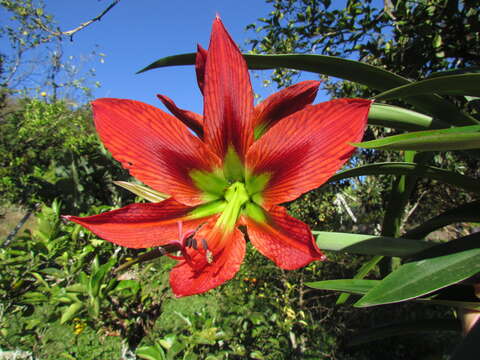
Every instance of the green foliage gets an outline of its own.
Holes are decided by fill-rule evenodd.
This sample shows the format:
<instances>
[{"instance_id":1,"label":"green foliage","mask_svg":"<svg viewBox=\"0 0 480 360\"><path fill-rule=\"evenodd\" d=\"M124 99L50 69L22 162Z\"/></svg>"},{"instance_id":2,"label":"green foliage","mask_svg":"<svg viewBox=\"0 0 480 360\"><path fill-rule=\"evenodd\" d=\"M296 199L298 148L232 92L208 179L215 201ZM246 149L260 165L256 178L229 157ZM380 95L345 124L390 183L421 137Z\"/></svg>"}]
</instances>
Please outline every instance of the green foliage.
<instances>
[{"instance_id":1,"label":"green foliage","mask_svg":"<svg viewBox=\"0 0 480 360\"><path fill-rule=\"evenodd\" d=\"M88 215L107 210L123 201L123 196L108 185L123 175L96 141L85 109L73 111L60 102L25 101L0 124L6 139L1 142L2 169L0 175L6 200L30 203L45 200L50 202L37 215L37 226L0 250L1 349L21 349L43 358L117 358L120 351L146 359L300 359L313 358L370 359L383 358L407 359L445 356L459 338L450 334L386 340L385 336L402 336L415 330L428 331L436 330L459 331L451 311L426 305L437 304L477 309L479 302L472 289L478 273L476 235L464 236L459 233L473 231L468 222L478 221L478 138L468 138L468 146L451 134L466 133L462 125L478 124L479 110L468 96L476 93L474 69L456 69L454 73L441 73L415 83L409 79L459 65L476 65L479 40L474 34L463 43L453 42L455 50L444 42L465 29L473 30L480 12L468 2L443 2L432 0L417 3L401 1L382 10L371 7L372 2L348 1L346 8L327 12L331 1L271 1L276 9L263 21L267 36L253 45L265 52L311 51L312 44L328 55L359 56L370 64L324 56L296 55L247 57L250 65L265 68L284 66L336 76L360 83L343 83L341 87L331 86L332 94L373 94L379 90L395 99L405 97L405 86L420 93L391 105L375 104L370 115L367 147L331 183L289 204L290 212L316 230L318 244L326 250L360 253L361 257L328 252L329 263L314 263L300 271L286 273L249 247L244 265L234 280L206 294L182 299L173 299L168 289L168 272L174 263L152 251L119 249L77 226L60 222L61 203L52 199L60 195L67 206ZM334 306L349 300L323 290L340 291L360 296L357 306L397 303L373 310ZM154 201L164 197L138 184L120 182L121 186ZM193 62L191 53L159 60L147 68ZM382 325L386 317L407 322L353 335L353 329L364 329L364 324ZM433 230L460 222L453 237L442 231L439 245L429 239ZM377 346L357 347L362 343L381 339ZM438 84L442 93L458 96L448 99L435 93ZM340 337L348 338L348 349L339 341ZM420 310L406 300L424 304ZM417 153L404 145L414 145ZM383 256L394 256L388 263ZM410 130L429 130L419 134ZM467 153L454 150L474 149ZM280 83L290 80L281 76ZM407 102L415 111L405 108ZM367 234L345 234L340 231Z\"/></svg>"},{"instance_id":2,"label":"green foliage","mask_svg":"<svg viewBox=\"0 0 480 360\"><path fill-rule=\"evenodd\" d=\"M382 2L349 0L344 8L340 8L337 3L330 0L267 0L272 6L272 11L264 17L260 18L258 24L251 24L247 27L259 34L258 38L250 41L252 50L257 53L279 54L294 53L316 53L331 56L340 56L351 59L360 60L389 70L405 77L414 78L424 77L430 73L448 68L461 68L479 65L480 41L478 26L480 14L477 4L473 1L454 1L432 0L417 2L405 0ZM285 70L277 70L274 78L281 86L291 81L291 77L285 77Z\"/></svg>"},{"instance_id":3,"label":"green foliage","mask_svg":"<svg viewBox=\"0 0 480 360\"><path fill-rule=\"evenodd\" d=\"M112 204L119 201L120 193L112 183L113 179L119 180L128 178L127 174L110 156L99 143L93 129L90 111L86 108L71 110L65 102L49 103L37 100L25 100L18 103L16 108L11 111L0 125L2 136L0 143L0 190L2 202L22 203L31 206L37 202L50 202L56 197L61 197L69 206L66 210L86 211L91 205Z\"/></svg>"},{"instance_id":4,"label":"green foliage","mask_svg":"<svg viewBox=\"0 0 480 360\"><path fill-rule=\"evenodd\" d=\"M91 88L100 86L99 82L92 81L95 75L95 68L84 70L88 62L95 58L105 56L94 51L89 55L65 57L63 50L63 40L67 37L60 30L53 14L46 12L44 0L0 0L0 10L2 21L0 28L0 37L4 46L0 55L0 109L4 107L7 97L13 95L18 95L34 97L39 96L55 101L62 98L71 101L78 101L82 102L91 97Z\"/></svg>"},{"instance_id":5,"label":"green foliage","mask_svg":"<svg viewBox=\"0 0 480 360\"><path fill-rule=\"evenodd\" d=\"M54 336L48 335L45 343L36 343L36 337L45 332L50 334L65 330L77 345L81 342L74 339L85 330L87 335L82 337L82 342L94 342L98 348L111 333L121 337L133 349L140 342L148 328L152 327L167 291L166 272L157 269L166 269L163 263L155 264L117 276L113 268L132 257L134 252L115 250L112 244L97 239L78 225L64 224L60 221L61 205L55 200L51 207L44 206L37 216L37 227L14 240L9 246L0 250L0 299L2 314L0 325L3 338L0 342L0 348L13 350L19 347L34 352L36 356L48 350L50 345L62 349L53 351L51 356L64 352L74 357L87 349L79 347L68 348L61 337L54 340ZM95 213L110 209L94 207L90 210ZM118 353L120 342L112 343ZM100 338L92 339L92 333L101 334Z\"/></svg>"},{"instance_id":6,"label":"green foliage","mask_svg":"<svg viewBox=\"0 0 480 360\"><path fill-rule=\"evenodd\" d=\"M236 278L220 288L203 295L179 299L173 298L169 290L168 273L175 261L161 258L131 267L121 272L114 269L140 255L139 250L120 249L96 237L78 225L61 223L58 216L63 212L60 202L54 201L51 207L44 206L36 216L37 224L35 229L17 238L0 252L0 301L3 313L0 322L0 349L5 350L22 350L44 359L67 358L89 359L118 357L120 353L134 351L140 359L225 359L229 358L288 359L321 358L325 356L336 356L343 359L369 359L385 350L368 347L353 354L341 349L338 336L363 319L345 308L333 310L334 298L326 293L318 294L304 283L318 278L347 277L352 274L362 258L342 257L329 253L330 263L313 263L303 271L284 272L249 246L245 262ZM317 201L306 207L298 207L306 198L290 206L305 221L321 221L313 210ZM452 343L451 339L437 348L444 352ZM97 213L110 209L93 207L89 213ZM390 350L401 352L397 345L389 342ZM432 310L430 317L438 316L442 311ZM410 344L419 351L424 344Z\"/></svg>"}]
</instances>

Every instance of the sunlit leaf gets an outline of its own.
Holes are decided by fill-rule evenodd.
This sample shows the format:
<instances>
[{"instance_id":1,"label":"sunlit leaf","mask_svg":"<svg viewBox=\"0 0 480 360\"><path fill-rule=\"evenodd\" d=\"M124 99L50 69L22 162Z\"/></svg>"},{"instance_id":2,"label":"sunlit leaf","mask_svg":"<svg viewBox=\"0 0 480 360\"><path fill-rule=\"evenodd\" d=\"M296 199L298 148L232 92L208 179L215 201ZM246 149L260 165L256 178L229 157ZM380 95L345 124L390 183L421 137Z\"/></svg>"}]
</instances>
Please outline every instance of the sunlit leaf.
<instances>
[{"instance_id":1,"label":"sunlit leaf","mask_svg":"<svg viewBox=\"0 0 480 360\"><path fill-rule=\"evenodd\" d=\"M128 190L138 196L151 202L160 202L170 197L168 194L161 193L146 186L124 181L114 181L115 184Z\"/></svg>"},{"instance_id":2,"label":"sunlit leaf","mask_svg":"<svg viewBox=\"0 0 480 360\"><path fill-rule=\"evenodd\" d=\"M166 360L166 356L165 353L161 347L157 344L153 345L155 346L141 346L136 349L135 353L139 358L147 360Z\"/></svg>"},{"instance_id":3,"label":"sunlit leaf","mask_svg":"<svg viewBox=\"0 0 480 360\"><path fill-rule=\"evenodd\" d=\"M431 116L425 115L411 110L396 106L378 103L373 103L371 106L368 118L368 123L371 125L383 126L403 130L418 130L448 127L448 125L432 118Z\"/></svg>"},{"instance_id":4,"label":"sunlit leaf","mask_svg":"<svg viewBox=\"0 0 480 360\"><path fill-rule=\"evenodd\" d=\"M434 257L430 257L414 261L403 265L383 279L380 284L371 290L354 305L360 307L364 307L399 302L417 298L461 281L474 275L480 271L480 263L477 258L480 254L480 248L467 249L462 251L457 251L459 248L452 248L452 244L448 243L437 247L446 249L446 254ZM477 245L478 239L469 236L468 242L470 242L472 247ZM426 254L427 256L433 252L430 248ZM436 253L440 253L439 249Z\"/></svg>"},{"instance_id":5,"label":"sunlit leaf","mask_svg":"<svg viewBox=\"0 0 480 360\"><path fill-rule=\"evenodd\" d=\"M352 279L338 279L334 280L329 280L314 282L308 282L304 284L310 287L322 290L328 290L346 292L352 294L364 295L365 294L379 284L381 282L378 280Z\"/></svg>"},{"instance_id":6,"label":"sunlit leaf","mask_svg":"<svg viewBox=\"0 0 480 360\"><path fill-rule=\"evenodd\" d=\"M360 268L355 275L353 279L356 280L362 280L367 274L371 272L384 257L382 256L373 256L369 261L364 263ZM350 295L350 294L346 293L342 293L338 298L336 302L336 305L340 305L345 303L348 299Z\"/></svg>"},{"instance_id":7,"label":"sunlit leaf","mask_svg":"<svg viewBox=\"0 0 480 360\"><path fill-rule=\"evenodd\" d=\"M76 315L84 306L81 302L76 302L67 307L67 308L63 313L60 320L60 323L63 324L69 321L75 317Z\"/></svg>"},{"instance_id":8,"label":"sunlit leaf","mask_svg":"<svg viewBox=\"0 0 480 360\"><path fill-rule=\"evenodd\" d=\"M378 90L383 91L411 83L410 80L380 68L372 66L362 62L335 57L309 54L260 55L244 54L245 59L250 69L264 70L278 68L288 68L332 76L359 83ZM434 115L444 122L459 125L470 125L479 123L474 118L462 112L453 104L437 95L422 95L414 97L409 97L405 101L411 104L421 111ZM142 69L139 73L161 67L181 65L194 65L196 53L188 53L161 58Z\"/></svg>"},{"instance_id":9,"label":"sunlit leaf","mask_svg":"<svg viewBox=\"0 0 480 360\"><path fill-rule=\"evenodd\" d=\"M318 246L323 250L340 251L351 253L367 255L381 255L388 256L407 257L424 250L435 244L427 241L412 240L404 238L398 238L359 234L331 232L313 231L313 234L317 237L316 241Z\"/></svg>"},{"instance_id":10,"label":"sunlit leaf","mask_svg":"<svg viewBox=\"0 0 480 360\"><path fill-rule=\"evenodd\" d=\"M476 179L450 171L430 166L420 165L415 163L401 162L391 162L389 163L378 163L370 164L343 171L338 173L328 180L331 182L336 181L351 177L371 175L412 175L420 177L424 177L432 179L462 188L465 190L475 192L480 192L480 181Z\"/></svg>"},{"instance_id":11,"label":"sunlit leaf","mask_svg":"<svg viewBox=\"0 0 480 360\"><path fill-rule=\"evenodd\" d=\"M471 125L473 126L456 127L445 129L412 132L388 137L371 141L353 144L358 147L367 148L372 148L386 150L405 150L428 151L466 150L471 149L480 148L480 125Z\"/></svg>"},{"instance_id":12,"label":"sunlit leaf","mask_svg":"<svg viewBox=\"0 0 480 360\"><path fill-rule=\"evenodd\" d=\"M375 97L378 100L383 100L397 98L407 98L413 96L435 93L449 95L480 96L480 88L479 84L480 78L480 74L471 73L467 74L461 74L442 76L415 82L385 91Z\"/></svg>"}]
</instances>

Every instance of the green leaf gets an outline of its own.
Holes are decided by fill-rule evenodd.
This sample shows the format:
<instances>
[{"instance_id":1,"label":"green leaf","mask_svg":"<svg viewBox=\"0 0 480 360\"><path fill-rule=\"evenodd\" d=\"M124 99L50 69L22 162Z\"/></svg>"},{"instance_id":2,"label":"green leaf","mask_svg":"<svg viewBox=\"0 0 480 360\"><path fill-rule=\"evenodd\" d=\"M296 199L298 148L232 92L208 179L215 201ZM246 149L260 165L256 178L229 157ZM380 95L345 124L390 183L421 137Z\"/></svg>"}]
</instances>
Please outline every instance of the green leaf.
<instances>
[{"instance_id":1,"label":"green leaf","mask_svg":"<svg viewBox=\"0 0 480 360\"><path fill-rule=\"evenodd\" d=\"M120 280L114 290L115 292L118 291L129 290L134 294L138 293L140 289L140 284L138 281L134 280Z\"/></svg>"},{"instance_id":2,"label":"green leaf","mask_svg":"<svg viewBox=\"0 0 480 360\"><path fill-rule=\"evenodd\" d=\"M304 283L309 287L322 290L328 290L345 292L349 293L354 294L364 295L365 294L379 284L381 282L378 280L352 279L337 279L335 280L329 280L314 282L310 282Z\"/></svg>"},{"instance_id":3,"label":"green leaf","mask_svg":"<svg viewBox=\"0 0 480 360\"><path fill-rule=\"evenodd\" d=\"M161 193L146 186L124 181L114 181L114 185L115 184L126 189L138 196L151 202L160 202L170 197L168 194Z\"/></svg>"},{"instance_id":4,"label":"green leaf","mask_svg":"<svg viewBox=\"0 0 480 360\"><path fill-rule=\"evenodd\" d=\"M383 126L401 130L420 130L438 128L448 127L448 125L438 120L434 120L431 116L425 115L411 110L396 106L378 103L373 103L370 108L370 111L368 117L368 123L371 125Z\"/></svg>"},{"instance_id":5,"label":"green leaf","mask_svg":"<svg viewBox=\"0 0 480 360\"><path fill-rule=\"evenodd\" d=\"M479 298L475 295L475 289L473 285L455 284L439 291L434 293L430 296L415 299L414 301L419 303L432 304L447 306L458 308L462 308L474 310L480 310L480 302Z\"/></svg>"},{"instance_id":6,"label":"green leaf","mask_svg":"<svg viewBox=\"0 0 480 360\"><path fill-rule=\"evenodd\" d=\"M466 68L456 69L441 71L430 74L427 78L428 79L429 79L446 76L462 74L473 73L480 73L480 67L468 67Z\"/></svg>"},{"instance_id":7,"label":"green leaf","mask_svg":"<svg viewBox=\"0 0 480 360\"><path fill-rule=\"evenodd\" d=\"M480 96L480 88L479 84L480 78L480 74L471 73L467 74L447 75L419 81L391 89L383 92L375 97L378 100L383 100L397 98L408 98L408 97L434 93L447 95Z\"/></svg>"},{"instance_id":8,"label":"green leaf","mask_svg":"<svg viewBox=\"0 0 480 360\"><path fill-rule=\"evenodd\" d=\"M428 151L466 150L480 148L480 125L473 125L471 126L457 127L445 129L437 130L420 131L397 135L375 140L352 144L355 146L365 148L372 148L386 150L405 150Z\"/></svg>"},{"instance_id":9,"label":"green leaf","mask_svg":"<svg viewBox=\"0 0 480 360\"><path fill-rule=\"evenodd\" d=\"M425 241L413 240L406 238L398 238L379 236L358 234L330 232L312 231L317 237L316 241L319 248L323 250L338 251L366 255L377 255L403 257L408 257L414 254L429 248L435 244Z\"/></svg>"},{"instance_id":10,"label":"green leaf","mask_svg":"<svg viewBox=\"0 0 480 360\"><path fill-rule=\"evenodd\" d=\"M347 344L347 346L355 346L391 337L404 335L415 334L426 332L449 331L457 332L461 331L461 326L458 320L423 320L421 321L417 321L383 326L371 329L363 330L361 334L354 336Z\"/></svg>"},{"instance_id":11,"label":"green leaf","mask_svg":"<svg viewBox=\"0 0 480 360\"><path fill-rule=\"evenodd\" d=\"M476 310L480 310L480 302L474 293L473 286L455 285L447 288L429 297L413 299L413 301L417 303L431 304L438 305ZM309 282L305 284L312 288L322 290L340 291L349 294L364 295L382 282L379 280L352 279L337 279L335 280L329 280L314 282Z\"/></svg>"},{"instance_id":12,"label":"green leaf","mask_svg":"<svg viewBox=\"0 0 480 360\"><path fill-rule=\"evenodd\" d=\"M159 341L160 345L164 348L168 350L172 347L176 340L177 336L174 334L169 334L160 339Z\"/></svg>"},{"instance_id":13,"label":"green leaf","mask_svg":"<svg viewBox=\"0 0 480 360\"><path fill-rule=\"evenodd\" d=\"M83 284L79 283L75 283L77 284L74 284L65 288L66 291L68 292L81 293L86 293L87 291L87 287Z\"/></svg>"},{"instance_id":14,"label":"green leaf","mask_svg":"<svg viewBox=\"0 0 480 360\"><path fill-rule=\"evenodd\" d=\"M149 360L166 360L166 356L165 353L161 347L157 344L153 345L155 346L142 346L137 348L135 353L139 358Z\"/></svg>"},{"instance_id":15,"label":"green leaf","mask_svg":"<svg viewBox=\"0 0 480 360\"><path fill-rule=\"evenodd\" d=\"M363 264L354 277L354 280L362 280L368 273L374 269L377 265L384 257L382 256L375 256L367 262ZM348 299L350 294L346 293L342 293L338 298L336 302L336 305L340 305L345 303Z\"/></svg>"},{"instance_id":16,"label":"green leaf","mask_svg":"<svg viewBox=\"0 0 480 360\"><path fill-rule=\"evenodd\" d=\"M425 237L430 233L447 225L460 222L480 222L480 201L474 201L449 210L437 216L430 219L417 227L410 230L404 234L404 237L411 239L420 239Z\"/></svg>"},{"instance_id":17,"label":"green leaf","mask_svg":"<svg viewBox=\"0 0 480 360\"><path fill-rule=\"evenodd\" d=\"M336 181L351 177L371 175L410 175L429 178L452 185L456 186L468 191L476 192L480 192L480 182L476 179L450 171L434 167L407 162L391 162L387 163L378 163L370 164L346 170L336 174L327 181L331 182Z\"/></svg>"},{"instance_id":18,"label":"green leaf","mask_svg":"<svg viewBox=\"0 0 480 360\"><path fill-rule=\"evenodd\" d=\"M280 67L301 70L333 76L357 82L379 90L384 90L410 83L410 81L389 71L357 61L335 57L320 55L286 54L274 55L262 55L242 54L247 62L249 69L262 70L272 69ZM149 65L138 72L140 73L157 68L169 66L184 65L191 65L195 64L195 53L190 53L171 56L160 59Z\"/></svg>"},{"instance_id":19,"label":"green leaf","mask_svg":"<svg viewBox=\"0 0 480 360\"><path fill-rule=\"evenodd\" d=\"M68 307L62 315L60 321L61 325L69 321L83 308L83 304L79 302L75 302L69 306Z\"/></svg>"},{"instance_id":20,"label":"green leaf","mask_svg":"<svg viewBox=\"0 0 480 360\"><path fill-rule=\"evenodd\" d=\"M383 91L411 83L409 80L388 71L357 61L334 57L319 55L290 54L282 55L259 55L243 54L249 68L260 70L279 68L288 68L332 76L359 83L378 90ZM470 125L479 123L474 118L461 112L456 106L437 95L422 95L415 97L410 97L404 100L422 111L431 114L447 123L459 125ZM190 53L166 57L158 60L139 71L139 73L156 68L179 65L194 65L196 53Z\"/></svg>"},{"instance_id":21,"label":"green leaf","mask_svg":"<svg viewBox=\"0 0 480 360\"><path fill-rule=\"evenodd\" d=\"M90 277L89 288L89 294L92 298L96 298L97 296L101 295L100 292L101 286L107 273L112 269L116 262L116 258L112 256L108 262L98 267L93 265L92 268L97 270L92 270L92 273Z\"/></svg>"},{"instance_id":22,"label":"green leaf","mask_svg":"<svg viewBox=\"0 0 480 360\"><path fill-rule=\"evenodd\" d=\"M468 250L462 251L440 256L414 261L403 265L383 279L381 283L370 291L355 304L356 307L364 307L399 302L416 298L433 292L459 282L474 275L480 271L480 263L477 258L480 254L480 247Z\"/></svg>"}]
</instances>

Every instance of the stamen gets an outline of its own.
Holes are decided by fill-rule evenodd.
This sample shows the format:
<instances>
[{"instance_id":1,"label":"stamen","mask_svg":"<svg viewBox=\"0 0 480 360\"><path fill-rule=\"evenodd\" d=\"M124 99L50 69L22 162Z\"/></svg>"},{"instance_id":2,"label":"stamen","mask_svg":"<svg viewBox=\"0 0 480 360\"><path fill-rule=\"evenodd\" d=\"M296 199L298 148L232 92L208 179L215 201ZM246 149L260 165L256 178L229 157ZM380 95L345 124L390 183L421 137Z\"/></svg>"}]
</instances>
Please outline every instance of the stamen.
<instances>
[{"instance_id":1,"label":"stamen","mask_svg":"<svg viewBox=\"0 0 480 360\"><path fill-rule=\"evenodd\" d=\"M207 248L206 253L206 259L208 264L212 264L214 260L213 253L209 250Z\"/></svg>"},{"instance_id":2,"label":"stamen","mask_svg":"<svg viewBox=\"0 0 480 360\"><path fill-rule=\"evenodd\" d=\"M203 249L208 251L208 245L206 239L203 239L201 240Z\"/></svg>"}]
</instances>

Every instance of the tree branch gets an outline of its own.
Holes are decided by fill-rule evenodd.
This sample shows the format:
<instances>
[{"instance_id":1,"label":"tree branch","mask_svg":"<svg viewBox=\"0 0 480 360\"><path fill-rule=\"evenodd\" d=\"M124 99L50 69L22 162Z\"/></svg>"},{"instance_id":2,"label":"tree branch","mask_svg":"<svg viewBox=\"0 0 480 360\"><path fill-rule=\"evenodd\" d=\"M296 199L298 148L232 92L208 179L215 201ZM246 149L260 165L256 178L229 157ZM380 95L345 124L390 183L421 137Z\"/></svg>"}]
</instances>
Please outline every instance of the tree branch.
<instances>
[{"instance_id":1,"label":"tree branch","mask_svg":"<svg viewBox=\"0 0 480 360\"><path fill-rule=\"evenodd\" d=\"M62 31L59 29L56 31L54 31L45 26L40 19L36 19L37 24L45 31L51 34L52 37L64 37L62 36L70 37L70 40L73 41L73 35L87 27L93 23L99 21L116 5L121 1L119 0L115 0L97 16L81 24L77 27L73 29L66 31Z\"/></svg>"},{"instance_id":2,"label":"tree branch","mask_svg":"<svg viewBox=\"0 0 480 360\"><path fill-rule=\"evenodd\" d=\"M104 16L116 5L121 1L119 0L114 0L104 11L94 18L88 21L81 24L76 28L68 31L61 32L60 35L66 36L70 37L71 40L73 40L73 35L79 31L87 27L93 23L101 20L103 16Z\"/></svg>"}]
</instances>

